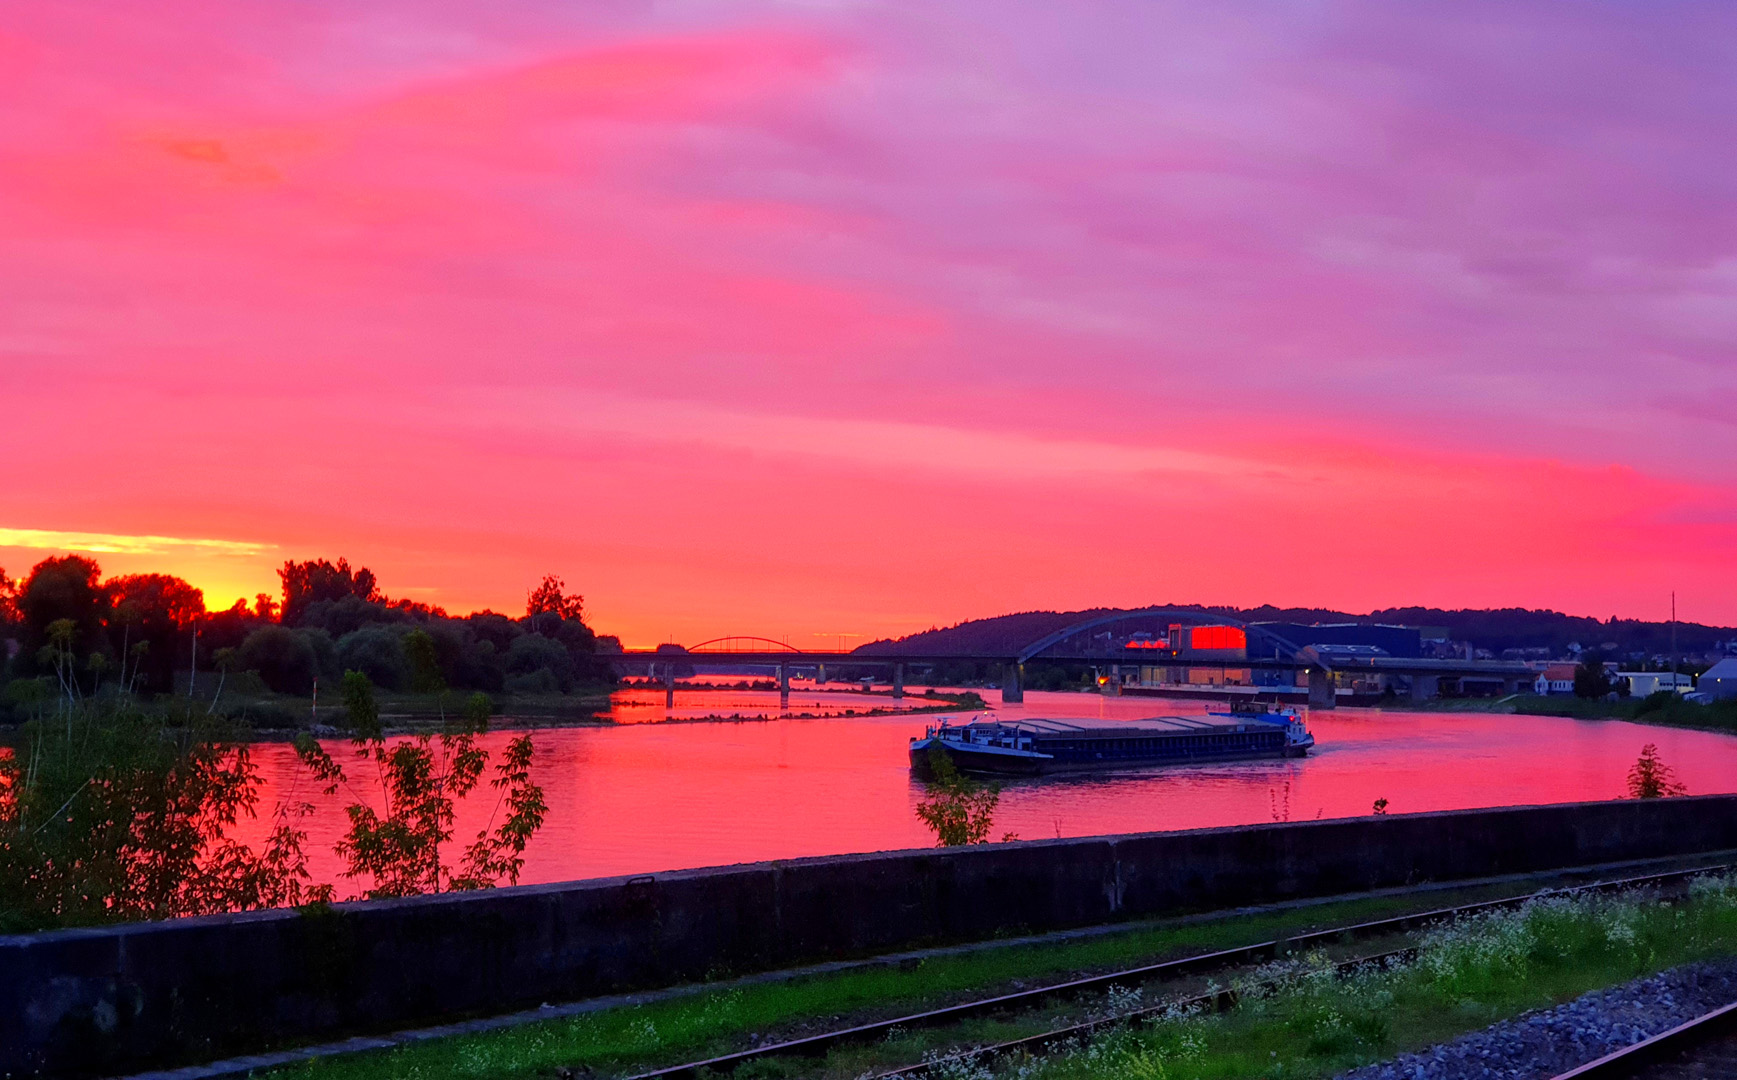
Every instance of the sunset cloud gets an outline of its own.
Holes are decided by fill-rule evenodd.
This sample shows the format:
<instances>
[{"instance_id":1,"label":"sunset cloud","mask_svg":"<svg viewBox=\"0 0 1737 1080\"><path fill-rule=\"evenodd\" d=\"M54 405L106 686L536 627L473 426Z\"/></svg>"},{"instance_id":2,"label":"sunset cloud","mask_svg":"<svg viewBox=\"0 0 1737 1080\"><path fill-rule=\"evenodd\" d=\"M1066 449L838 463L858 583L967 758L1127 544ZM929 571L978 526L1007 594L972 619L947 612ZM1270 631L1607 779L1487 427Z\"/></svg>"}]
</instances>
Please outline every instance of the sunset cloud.
<instances>
[{"instance_id":1,"label":"sunset cloud","mask_svg":"<svg viewBox=\"0 0 1737 1080\"><path fill-rule=\"evenodd\" d=\"M275 549L275 545L218 539L146 535L130 535L0 527L0 548L17 548L48 551L71 551L101 554L148 555L174 555L194 552L216 556L254 557Z\"/></svg>"}]
</instances>

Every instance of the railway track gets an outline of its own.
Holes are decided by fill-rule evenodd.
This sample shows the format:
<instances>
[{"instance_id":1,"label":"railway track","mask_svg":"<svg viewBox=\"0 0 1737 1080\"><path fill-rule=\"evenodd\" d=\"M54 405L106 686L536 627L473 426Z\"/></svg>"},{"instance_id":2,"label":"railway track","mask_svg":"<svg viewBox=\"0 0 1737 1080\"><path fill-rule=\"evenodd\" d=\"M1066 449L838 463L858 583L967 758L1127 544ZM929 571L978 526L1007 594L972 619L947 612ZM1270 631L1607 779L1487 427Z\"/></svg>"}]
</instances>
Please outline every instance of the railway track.
<instances>
[{"instance_id":1,"label":"railway track","mask_svg":"<svg viewBox=\"0 0 1737 1080\"><path fill-rule=\"evenodd\" d=\"M1674 1028L1557 1076L1552 1080L1696 1080L1737 1077L1737 1002L1711 1011Z\"/></svg>"},{"instance_id":2,"label":"railway track","mask_svg":"<svg viewBox=\"0 0 1737 1080\"><path fill-rule=\"evenodd\" d=\"M1588 883L1339 927L1095 975L793 1039L637 1074L626 1080L695 1080L728 1074L748 1062L778 1057L821 1057L838 1048L883 1040L898 1032L952 1025L964 1020L1024 1010L1108 989L1228 970L1258 964L1332 943L1344 943L1413 931L1437 922L1487 912L1514 908L1539 896L1621 891L1634 888L1677 884L1697 876L1730 871L1734 864L1718 865ZM1119 1013L881 1073L877 1077L917 1077L939 1062L989 1059L1007 1055L1036 1054L1117 1024L1134 1023L1177 1009L1222 1010L1236 1004L1233 991L1222 991ZM1407 948L1346 960L1336 965L1342 972L1361 965L1389 963L1410 957L1416 950Z\"/></svg>"}]
</instances>

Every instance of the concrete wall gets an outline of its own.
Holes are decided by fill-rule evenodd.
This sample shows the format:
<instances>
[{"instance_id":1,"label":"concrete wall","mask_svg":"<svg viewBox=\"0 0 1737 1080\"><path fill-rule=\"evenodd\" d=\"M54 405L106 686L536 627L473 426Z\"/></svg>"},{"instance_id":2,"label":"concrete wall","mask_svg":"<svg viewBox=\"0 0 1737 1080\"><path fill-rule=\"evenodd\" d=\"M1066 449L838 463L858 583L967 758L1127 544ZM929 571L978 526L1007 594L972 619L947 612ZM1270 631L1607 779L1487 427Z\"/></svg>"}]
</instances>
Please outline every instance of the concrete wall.
<instances>
[{"instance_id":1,"label":"concrete wall","mask_svg":"<svg viewBox=\"0 0 1737 1080\"><path fill-rule=\"evenodd\" d=\"M148 1064L216 1057L272 1043L397 1026L837 957L1165 914L1416 883L1737 848L1737 796L1713 796L1424 814L816 858L339 906L314 914L278 911L0 937L0 1073L119 1071Z\"/></svg>"}]
</instances>

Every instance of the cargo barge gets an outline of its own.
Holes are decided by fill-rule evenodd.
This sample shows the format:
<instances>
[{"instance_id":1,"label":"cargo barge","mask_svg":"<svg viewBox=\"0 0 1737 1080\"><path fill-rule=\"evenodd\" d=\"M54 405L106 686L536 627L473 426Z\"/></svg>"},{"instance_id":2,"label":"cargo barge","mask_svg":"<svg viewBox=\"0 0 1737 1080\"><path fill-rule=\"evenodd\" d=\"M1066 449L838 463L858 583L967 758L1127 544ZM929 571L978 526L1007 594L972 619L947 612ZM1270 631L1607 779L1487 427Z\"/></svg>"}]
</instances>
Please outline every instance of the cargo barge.
<instances>
[{"instance_id":1,"label":"cargo barge","mask_svg":"<svg viewBox=\"0 0 1737 1080\"><path fill-rule=\"evenodd\" d=\"M932 750L939 749L963 772L992 775L1042 775L1061 772L1124 769L1184 763L1305 756L1315 741L1297 710L1283 709L1265 713L1217 713L1202 717L1159 717L1129 721L1024 718L1006 721L986 719L956 725L944 720L910 741L910 765L915 772L927 773Z\"/></svg>"}]
</instances>

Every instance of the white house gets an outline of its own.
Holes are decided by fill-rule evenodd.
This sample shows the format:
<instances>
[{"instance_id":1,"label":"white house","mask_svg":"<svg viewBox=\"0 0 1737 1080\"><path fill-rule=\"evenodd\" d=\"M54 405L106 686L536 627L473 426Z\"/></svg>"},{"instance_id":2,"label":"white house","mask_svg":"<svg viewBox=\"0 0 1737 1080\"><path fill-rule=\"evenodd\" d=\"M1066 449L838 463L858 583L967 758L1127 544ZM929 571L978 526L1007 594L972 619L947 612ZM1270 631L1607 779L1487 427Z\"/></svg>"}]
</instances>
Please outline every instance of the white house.
<instances>
[{"instance_id":1,"label":"white house","mask_svg":"<svg viewBox=\"0 0 1737 1080\"><path fill-rule=\"evenodd\" d=\"M1628 680L1630 696L1636 698L1644 698L1660 690L1673 691L1679 694L1688 693L1693 687L1693 680L1691 676L1681 673L1665 672L1619 671L1615 673L1617 678Z\"/></svg>"},{"instance_id":2,"label":"white house","mask_svg":"<svg viewBox=\"0 0 1737 1080\"><path fill-rule=\"evenodd\" d=\"M1540 695L1563 694L1573 694L1576 664L1564 663L1549 665L1540 671L1534 683L1534 693Z\"/></svg>"},{"instance_id":3,"label":"white house","mask_svg":"<svg viewBox=\"0 0 1737 1080\"><path fill-rule=\"evenodd\" d=\"M1716 700L1737 697L1737 658L1726 658L1719 661L1701 675L1697 688L1699 692L1710 700Z\"/></svg>"}]
</instances>

